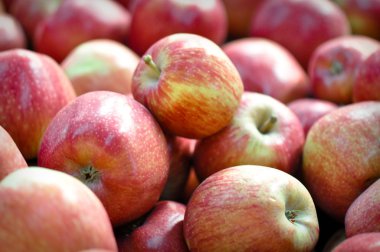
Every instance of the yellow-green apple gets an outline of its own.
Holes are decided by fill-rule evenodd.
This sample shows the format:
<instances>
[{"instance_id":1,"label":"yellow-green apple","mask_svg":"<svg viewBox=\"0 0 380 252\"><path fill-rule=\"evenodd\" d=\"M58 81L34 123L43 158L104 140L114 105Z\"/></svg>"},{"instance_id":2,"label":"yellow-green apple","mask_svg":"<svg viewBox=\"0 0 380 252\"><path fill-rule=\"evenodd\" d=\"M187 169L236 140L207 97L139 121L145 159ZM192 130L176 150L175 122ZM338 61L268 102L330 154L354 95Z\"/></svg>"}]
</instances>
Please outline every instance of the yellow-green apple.
<instances>
[{"instance_id":1,"label":"yellow-green apple","mask_svg":"<svg viewBox=\"0 0 380 252\"><path fill-rule=\"evenodd\" d=\"M264 2L256 11L256 15L252 17L249 35L257 37L264 37L277 42L289 50L297 59L306 70L310 58L316 47L325 41L340 36L350 34L350 28L348 19L340 8L329 0L285 0L281 1L275 0L269 0Z\"/></svg>"},{"instance_id":2,"label":"yellow-green apple","mask_svg":"<svg viewBox=\"0 0 380 252\"><path fill-rule=\"evenodd\" d=\"M230 121L239 104L244 88L238 72L236 68L228 57L218 45L206 38L195 34L177 33L163 38L153 44L142 57L134 73L132 83L132 91L134 98L149 109L161 125L164 130L174 135L190 138L201 138L215 133L227 125Z\"/></svg>"},{"instance_id":3,"label":"yellow-green apple","mask_svg":"<svg viewBox=\"0 0 380 252\"><path fill-rule=\"evenodd\" d=\"M242 97L240 105L229 125L212 135L199 140L196 145L194 152L194 166L197 176L201 181L218 171L231 166L242 165L260 165L272 167L290 173L294 173L300 161L304 140L304 134L302 126L298 118L286 105L275 99L267 95L246 91Z\"/></svg>"},{"instance_id":4,"label":"yellow-green apple","mask_svg":"<svg viewBox=\"0 0 380 252\"><path fill-rule=\"evenodd\" d=\"M25 159L12 138L9 134L4 128L0 126L0 141L2 145L0 152L0 180L1 180L7 175L17 169L28 167L28 165Z\"/></svg>"},{"instance_id":5,"label":"yellow-green apple","mask_svg":"<svg viewBox=\"0 0 380 252\"><path fill-rule=\"evenodd\" d=\"M13 16L6 13L1 13L0 11L0 52L12 49L19 48L26 48L26 37L24 32L18 20L14 17Z\"/></svg>"},{"instance_id":6,"label":"yellow-green apple","mask_svg":"<svg viewBox=\"0 0 380 252\"><path fill-rule=\"evenodd\" d=\"M120 252L126 252L130 251L139 252L151 252L155 251L176 252L185 252L189 251L185 242L183 231L183 221L186 208L184 204L174 201L165 200L163 201L159 201L147 215L145 219L130 231L130 233L122 233L117 236L118 247Z\"/></svg>"},{"instance_id":7,"label":"yellow-green apple","mask_svg":"<svg viewBox=\"0 0 380 252\"><path fill-rule=\"evenodd\" d=\"M315 122L307 135L303 151L303 157L302 174L304 183L309 190L315 201L316 205L332 217L339 221L343 222L347 210L353 201L372 183L380 176L380 102L369 101L346 105L332 111Z\"/></svg>"},{"instance_id":8,"label":"yellow-green apple","mask_svg":"<svg viewBox=\"0 0 380 252\"><path fill-rule=\"evenodd\" d=\"M273 97L282 102L286 103L298 98L307 96L309 91L309 81L306 72L290 52L278 43L264 38L244 38L233 40L221 46L223 50L235 65L240 74L246 91L250 91L262 93Z\"/></svg>"},{"instance_id":9,"label":"yellow-green apple","mask_svg":"<svg viewBox=\"0 0 380 252\"><path fill-rule=\"evenodd\" d=\"M338 105L332 102L320 99L314 98L300 98L293 101L287 104L288 108L292 110L296 115L299 119L303 127L305 136L306 136L309 130L314 123L323 116L332 111L338 108Z\"/></svg>"},{"instance_id":10,"label":"yellow-green apple","mask_svg":"<svg viewBox=\"0 0 380 252\"><path fill-rule=\"evenodd\" d=\"M361 233L346 239L337 245L331 252L376 252L380 251L380 232L374 232L370 233Z\"/></svg>"},{"instance_id":11,"label":"yellow-green apple","mask_svg":"<svg viewBox=\"0 0 380 252\"><path fill-rule=\"evenodd\" d=\"M111 0L99 0L95 1L89 0L64 0L59 6L56 11L39 23L36 28L33 41L35 50L48 55L55 59L57 62L61 62L75 47L84 42L92 39L105 38L115 40L121 42L125 41L128 33L130 21L130 13L124 8L116 2Z\"/></svg>"},{"instance_id":12,"label":"yellow-green apple","mask_svg":"<svg viewBox=\"0 0 380 252\"><path fill-rule=\"evenodd\" d=\"M106 209L113 225L117 226L135 219L149 211L158 200L168 176L169 166L169 159L167 142L161 128L148 110L139 103L130 97L122 94L110 91L93 91L77 97L73 102L69 104L58 113L49 125L43 137L38 155L38 165L45 167L63 171L83 181L99 197Z\"/></svg>"},{"instance_id":13,"label":"yellow-green apple","mask_svg":"<svg viewBox=\"0 0 380 252\"><path fill-rule=\"evenodd\" d=\"M127 94L131 93L132 76L140 58L130 49L120 42L108 39L94 39L80 44L69 53L62 62L61 65L66 74L70 80L77 94L80 95L87 92L99 90L107 90Z\"/></svg>"},{"instance_id":14,"label":"yellow-green apple","mask_svg":"<svg viewBox=\"0 0 380 252\"><path fill-rule=\"evenodd\" d=\"M353 102L357 102L369 100L373 100L380 101L380 48L368 56L368 58L363 61L358 67L356 78L353 84Z\"/></svg>"},{"instance_id":15,"label":"yellow-green apple","mask_svg":"<svg viewBox=\"0 0 380 252\"><path fill-rule=\"evenodd\" d=\"M355 199L348 209L345 218L345 228L346 236L349 237L360 233L375 232L380 232L380 178L379 178Z\"/></svg>"},{"instance_id":16,"label":"yellow-green apple","mask_svg":"<svg viewBox=\"0 0 380 252\"><path fill-rule=\"evenodd\" d=\"M211 40L217 44L221 44L225 41L227 34L227 18L224 5L221 0L157 0L153 1L149 0L134 0L131 12L131 20L130 31L128 35L128 46L140 55L143 55L150 46L160 39L169 35L177 33L188 33L197 34Z\"/></svg>"},{"instance_id":17,"label":"yellow-green apple","mask_svg":"<svg viewBox=\"0 0 380 252\"><path fill-rule=\"evenodd\" d=\"M302 183L288 173L270 167L251 165L243 165L227 168L212 175L202 182L193 193L187 205L184 220L184 236L190 251L280 251L312 251L318 239L319 233L318 219L312 197Z\"/></svg>"},{"instance_id":18,"label":"yellow-green apple","mask_svg":"<svg viewBox=\"0 0 380 252\"><path fill-rule=\"evenodd\" d=\"M314 97L340 104L348 104L353 102L353 87L359 66L375 51L380 49L380 42L372 38L359 35L348 35L332 39L329 40L319 45L315 50L312 55L309 63L308 72L310 79L311 92Z\"/></svg>"},{"instance_id":19,"label":"yellow-green apple","mask_svg":"<svg viewBox=\"0 0 380 252\"><path fill-rule=\"evenodd\" d=\"M0 251L35 251L46 252L53 251L57 252L72 251L78 251L92 248L107 249L111 251L117 251L116 241L108 215L102 204L92 191L77 179L62 172L40 167L28 167L30 168L16 170L0 181L0 211L3 215L0 219Z\"/></svg>"},{"instance_id":20,"label":"yellow-green apple","mask_svg":"<svg viewBox=\"0 0 380 252\"><path fill-rule=\"evenodd\" d=\"M12 49L0 53L0 125L5 128L12 137L26 160L36 158L41 138L47 126L58 111L76 97L74 90L70 82L58 64L48 56L24 49Z\"/></svg>"}]
</instances>

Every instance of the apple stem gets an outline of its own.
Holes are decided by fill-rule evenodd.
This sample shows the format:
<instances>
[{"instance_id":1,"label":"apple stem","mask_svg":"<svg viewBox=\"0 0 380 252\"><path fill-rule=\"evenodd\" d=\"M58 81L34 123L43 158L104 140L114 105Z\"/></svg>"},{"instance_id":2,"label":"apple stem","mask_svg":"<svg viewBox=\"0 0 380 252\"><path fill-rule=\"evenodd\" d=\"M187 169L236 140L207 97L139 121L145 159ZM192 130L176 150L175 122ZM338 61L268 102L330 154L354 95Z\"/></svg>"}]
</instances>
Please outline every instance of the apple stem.
<instances>
[{"instance_id":1,"label":"apple stem","mask_svg":"<svg viewBox=\"0 0 380 252\"><path fill-rule=\"evenodd\" d=\"M273 115L271 115L268 119L264 121L264 123L259 126L259 131L264 134L268 133L273 127L277 121L277 117Z\"/></svg>"},{"instance_id":2,"label":"apple stem","mask_svg":"<svg viewBox=\"0 0 380 252\"><path fill-rule=\"evenodd\" d=\"M143 59L146 65L147 64L156 74L160 75L161 74L161 70L159 68L155 63L153 60L151 55L145 55L144 54Z\"/></svg>"},{"instance_id":3,"label":"apple stem","mask_svg":"<svg viewBox=\"0 0 380 252\"><path fill-rule=\"evenodd\" d=\"M97 170L91 165L88 166L83 168L79 170L80 176L80 180L86 183L91 183L96 182L100 174L98 170Z\"/></svg>"}]
</instances>

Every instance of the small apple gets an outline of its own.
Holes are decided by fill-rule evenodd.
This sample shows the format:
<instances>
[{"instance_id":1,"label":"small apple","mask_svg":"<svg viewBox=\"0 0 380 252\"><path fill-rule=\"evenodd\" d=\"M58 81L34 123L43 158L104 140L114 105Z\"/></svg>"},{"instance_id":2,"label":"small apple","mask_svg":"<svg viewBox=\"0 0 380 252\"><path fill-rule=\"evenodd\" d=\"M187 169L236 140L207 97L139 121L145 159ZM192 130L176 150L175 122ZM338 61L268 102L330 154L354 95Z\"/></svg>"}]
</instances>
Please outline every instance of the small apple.
<instances>
[{"instance_id":1,"label":"small apple","mask_svg":"<svg viewBox=\"0 0 380 252\"><path fill-rule=\"evenodd\" d=\"M179 33L171 35L159 40L150 47L140 61L133 76L132 91L134 98L149 109L161 125L164 130L170 134L187 138L201 138L215 133L227 125L230 121L239 104L244 88L238 72L236 68L228 57L219 46L207 38L194 34Z\"/></svg>"},{"instance_id":2,"label":"small apple","mask_svg":"<svg viewBox=\"0 0 380 252\"><path fill-rule=\"evenodd\" d=\"M135 219L149 211L158 200L167 180L169 169L169 159L167 142L163 133L157 122L147 109L129 96L110 91L92 91L78 97L59 112L49 125L43 137L38 155L38 165L45 167L63 171L83 181L99 198L105 207L113 225L117 226Z\"/></svg>"},{"instance_id":3,"label":"small apple","mask_svg":"<svg viewBox=\"0 0 380 252\"><path fill-rule=\"evenodd\" d=\"M16 18L11 15L4 13L0 13L0 52L12 49L19 48L26 48L26 37L24 32L19 22Z\"/></svg>"},{"instance_id":4,"label":"small apple","mask_svg":"<svg viewBox=\"0 0 380 252\"><path fill-rule=\"evenodd\" d=\"M106 211L97 197L85 185L75 178L64 173L40 167L30 167L23 169L19 169L6 176L0 183L0 211L3 215L0 219L0 251L39 251L43 252L53 251L57 252L85 250L91 248L100 248L112 251L117 251L117 245L111 224Z\"/></svg>"},{"instance_id":5,"label":"small apple","mask_svg":"<svg viewBox=\"0 0 380 252\"><path fill-rule=\"evenodd\" d=\"M380 177L380 102L368 101L346 105L332 111L315 122L307 135L303 151L303 157L302 174L304 183L310 192L317 206L335 219L343 222L347 210L354 200L376 179Z\"/></svg>"},{"instance_id":6,"label":"small apple","mask_svg":"<svg viewBox=\"0 0 380 252\"><path fill-rule=\"evenodd\" d=\"M364 233L358 234L347 239L342 242L335 247L332 251L333 252L376 252L380 251L380 232L372 233Z\"/></svg>"},{"instance_id":7,"label":"small apple","mask_svg":"<svg viewBox=\"0 0 380 252\"><path fill-rule=\"evenodd\" d=\"M192 195L187 205L184 220L184 236L190 251L312 251L318 239L319 233L318 219L312 197L302 183L289 174L274 168L252 165L243 165L228 168L211 175L198 186Z\"/></svg>"}]
</instances>

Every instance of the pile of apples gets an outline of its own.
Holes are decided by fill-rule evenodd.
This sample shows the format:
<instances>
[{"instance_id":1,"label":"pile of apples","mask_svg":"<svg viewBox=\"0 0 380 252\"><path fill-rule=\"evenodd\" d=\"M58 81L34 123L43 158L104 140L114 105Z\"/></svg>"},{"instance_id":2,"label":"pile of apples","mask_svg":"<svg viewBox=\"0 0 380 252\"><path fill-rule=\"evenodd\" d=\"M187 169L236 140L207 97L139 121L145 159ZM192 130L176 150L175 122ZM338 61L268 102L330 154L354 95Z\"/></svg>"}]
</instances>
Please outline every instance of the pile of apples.
<instances>
[{"instance_id":1,"label":"pile of apples","mask_svg":"<svg viewBox=\"0 0 380 252\"><path fill-rule=\"evenodd\" d=\"M380 1L341 0L0 0L0 251L100 251L335 251L380 251Z\"/></svg>"}]
</instances>

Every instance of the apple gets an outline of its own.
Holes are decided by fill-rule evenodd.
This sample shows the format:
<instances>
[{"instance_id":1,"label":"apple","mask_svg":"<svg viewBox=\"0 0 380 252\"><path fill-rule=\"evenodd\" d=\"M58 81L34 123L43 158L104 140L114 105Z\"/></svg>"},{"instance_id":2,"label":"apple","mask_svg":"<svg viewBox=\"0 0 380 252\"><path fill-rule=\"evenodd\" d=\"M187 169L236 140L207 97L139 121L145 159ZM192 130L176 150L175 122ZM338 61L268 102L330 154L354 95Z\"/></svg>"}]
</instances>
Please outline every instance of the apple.
<instances>
[{"instance_id":1,"label":"apple","mask_svg":"<svg viewBox=\"0 0 380 252\"><path fill-rule=\"evenodd\" d=\"M187 205L184 220L184 236L190 251L312 251L318 239L319 233L318 219L312 197L302 183L288 173L269 167L253 165L242 165L224 169L210 176L199 185L192 195Z\"/></svg>"},{"instance_id":2,"label":"apple","mask_svg":"<svg viewBox=\"0 0 380 252\"><path fill-rule=\"evenodd\" d=\"M93 248L99 248L117 251L117 246L110 221L104 207L97 197L82 183L73 177L61 172L39 167L30 167L25 169L19 169L6 176L0 183L0 211L3 215L0 219L0 251L7 251L78 251Z\"/></svg>"},{"instance_id":3,"label":"apple","mask_svg":"<svg viewBox=\"0 0 380 252\"><path fill-rule=\"evenodd\" d=\"M273 97L282 102L286 103L298 98L304 97L308 95L309 87L309 81L306 72L290 52L278 43L267 39L259 38L243 38L230 41L221 47L234 64L239 72L243 82L245 90L262 93Z\"/></svg>"},{"instance_id":4,"label":"apple","mask_svg":"<svg viewBox=\"0 0 380 252\"><path fill-rule=\"evenodd\" d=\"M303 157L302 174L304 183L310 192L317 206L335 219L343 222L347 210L353 201L372 183L380 176L380 144L379 140L380 132L380 102L369 101L346 105L332 111L315 122L307 135L303 151Z\"/></svg>"},{"instance_id":5,"label":"apple","mask_svg":"<svg viewBox=\"0 0 380 252\"><path fill-rule=\"evenodd\" d=\"M0 52L12 49L19 48L26 48L26 38L23 30L20 24L17 19L16 19L11 15L4 13L0 13Z\"/></svg>"},{"instance_id":6,"label":"apple","mask_svg":"<svg viewBox=\"0 0 380 252\"><path fill-rule=\"evenodd\" d=\"M375 232L373 233L364 233L358 234L347 239L342 242L335 247L332 251L333 252L378 252L380 249L380 232Z\"/></svg>"},{"instance_id":7,"label":"apple","mask_svg":"<svg viewBox=\"0 0 380 252\"><path fill-rule=\"evenodd\" d=\"M160 251L187 252L188 249L184 239L183 230L183 223L186 207L184 204L173 201L166 200L157 202L153 209L148 214L145 220L136 227L129 233L119 236L117 240L118 242L118 247L120 252L134 251L137 252Z\"/></svg>"},{"instance_id":8,"label":"apple","mask_svg":"<svg viewBox=\"0 0 380 252\"><path fill-rule=\"evenodd\" d=\"M54 118L47 129L43 137L38 155L38 165L44 167L55 169L65 172L79 179L94 191L106 208L113 226L117 226L135 219L149 211L158 200L167 180L169 169L169 159L167 142L161 128L148 110L132 98L122 94L110 91L93 91L77 97L74 101L61 110Z\"/></svg>"},{"instance_id":9,"label":"apple","mask_svg":"<svg viewBox=\"0 0 380 252\"><path fill-rule=\"evenodd\" d=\"M380 49L378 49L367 57L358 67L356 78L353 84L353 102L357 102L369 100L373 100L380 101L380 80L379 76L380 56Z\"/></svg>"},{"instance_id":10,"label":"apple","mask_svg":"<svg viewBox=\"0 0 380 252\"><path fill-rule=\"evenodd\" d=\"M319 119L323 116L332 111L338 108L337 104L325 100L313 98L299 98L287 104L288 108L294 112L299 119L303 127L305 136L306 136L312 125Z\"/></svg>"},{"instance_id":11,"label":"apple","mask_svg":"<svg viewBox=\"0 0 380 252\"><path fill-rule=\"evenodd\" d=\"M92 39L105 38L121 42L125 41L127 36L130 20L130 13L118 3L111 0L64 0L54 13L42 21L37 25L33 42L35 51L49 55L58 62L61 62L75 47L84 42Z\"/></svg>"},{"instance_id":12,"label":"apple","mask_svg":"<svg viewBox=\"0 0 380 252\"><path fill-rule=\"evenodd\" d=\"M36 158L41 138L46 128L52 119L60 109L66 105L76 97L74 90L70 82L58 64L48 56L25 49L13 49L0 53L0 124L11 136L17 145L26 160Z\"/></svg>"},{"instance_id":13,"label":"apple","mask_svg":"<svg viewBox=\"0 0 380 252\"><path fill-rule=\"evenodd\" d=\"M279 169L288 173L294 173L300 161L304 140L304 135L302 125L297 117L286 105L267 95L245 91L242 97L240 105L233 118L230 124L215 134L199 140L196 145L194 152L194 167L198 178L202 181L212 174L216 172L231 166L242 165L260 165L267 166Z\"/></svg>"},{"instance_id":14,"label":"apple","mask_svg":"<svg viewBox=\"0 0 380 252\"><path fill-rule=\"evenodd\" d=\"M17 169L28 167L28 165L22 154L18 148L16 144L12 138L9 134L4 128L0 126L0 142L2 143L2 147L0 151L0 181L7 175Z\"/></svg>"},{"instance_id":15,"label":"apple","mask_svg":"<svg viewBox=\"0 0 380 252\"><path fill-rule=\"evenodd\" d=\"M342 10L336 5L328 0L285 0L281 1L273 0L266 1L257 9L256 14L252 17L249 34L250 36L267 38L279 43L291 52L306 70L310 57L317 46L326 41L333 38L349 34L350 32L350 26L347 18Z\"/></svg>"},{"instance_id":16,"label":"apple","mask_svg":"<svg viewBox=\"0 0 380 252\"><path fill-rule=\"evenodd\" d=\"M232 118L235 111L238 107L244 88L238 72L236 68L228 57L218 45L206 38L195 34L177 33L163 38L152 45L142 57L134 73L132 83L132 93L134 98L150 110L165 131L173 135L189 138L197 139L205 137L215 133L227 125Z\"/></svg>"},{"instance_id":17,"label":"apple","mask_svg":"<svg viewBox=\"0 0 380 252\"><path fill-rule=\"evenodd\" d=\"M380 42L369 37L354 35L348 35L332 39L319 45L314 52L311 57L308 71L310 78L312 93L314 97L340 104L347 104L352 103L353 97L353 87L358 70L359 67L365 59L375 51L380 49Z\"/></svg>"},{"instance_id":18,"label":"apple","mask_svg":"<svg viewBox=\"0 0 380 252\"><path fill-rule=\"evenodd\" d=\"M350 237L360 233L375 232L380 232L380 179L378 179L371 185L355 199L348 209L345 218L345 226L346 236Z\"/></svg>"},{"instance_id":19,"label":"apple","mask_svg":"<svg viewBox=\"0 0 380 252\"><path fill-rule=\"evenodd\" d=\"M225 8L222 0L157 0L153 1L149 0L134 0L132 3L133 7L131 10L131 22L127 45L137 53L142 56L150 46L160 39L172 34L179 33L190 33L199 35L207 38L219 45L223 43L226 39L228 26Z\"/></svg>"},{"instance_id":20,"label":"apple","mask_svg":"<svg viewBox=\"0 0 380 252\"><path fill-rule=\"evenodd\" d=\"M98 90L107 90L127 94L131 93L132 77L134 71L139 61L139 56L123 44L114 40L106 39L95 39L82 43L73 49L65 58L62 62L61 65L66 74L70 80L77 94L80 95L87 92Z\"/></svg>"}]
</instances>

